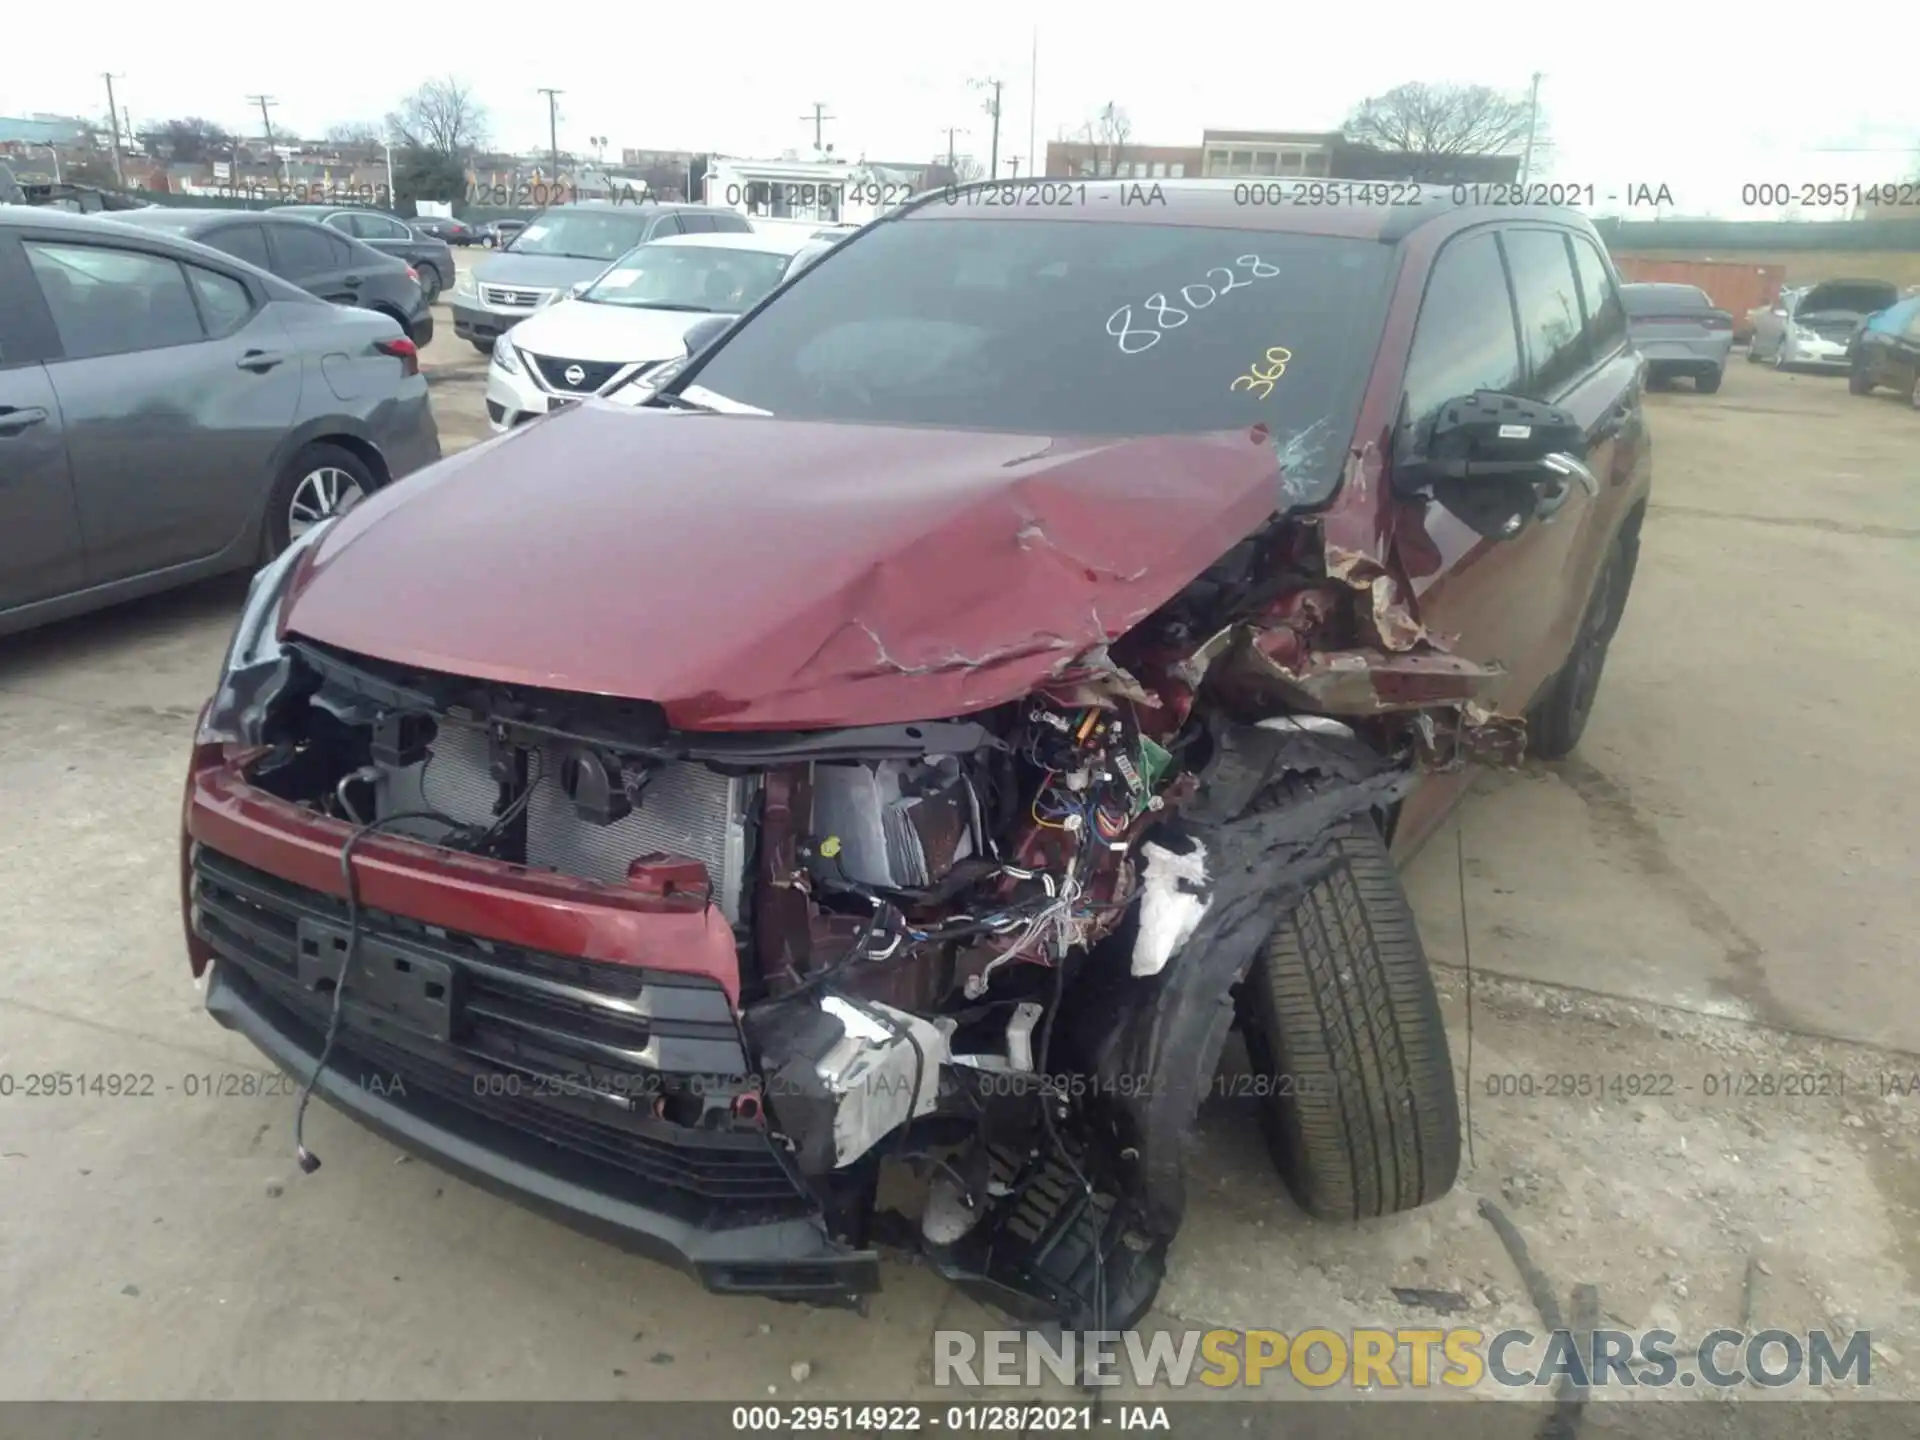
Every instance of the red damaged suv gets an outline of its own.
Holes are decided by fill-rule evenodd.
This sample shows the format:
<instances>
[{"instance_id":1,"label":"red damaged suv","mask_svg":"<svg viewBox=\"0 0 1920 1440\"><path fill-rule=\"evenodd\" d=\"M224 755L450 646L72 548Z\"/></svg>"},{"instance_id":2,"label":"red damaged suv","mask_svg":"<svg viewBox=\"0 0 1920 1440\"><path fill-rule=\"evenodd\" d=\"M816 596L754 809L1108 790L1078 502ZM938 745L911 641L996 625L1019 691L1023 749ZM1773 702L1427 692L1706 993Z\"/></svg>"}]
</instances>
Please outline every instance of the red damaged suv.
<instances>
[{"instance_id":1,"label":"red damaged suv","mask_svg":"<svg viewBox=\"0 0 1920 1440\"><path fill-rule=\"evenodd\" d=\"M1453 1184L1460 1136L1445 1027L1393 861L1431 833L1472 762L1566 753L1580 738L1631 580L1650 476L1639 379L1614 272L1590 225L1569 211L1468 208L1405 186L1281 184L1258 206L1228 185L998 182L920 198L861 230L682 363L445 460L305 536L257 577L193 754L183 813L188 946L213 1014L332 1105L457 1172L696 1274L711 1289L854 1306L879 1283L878 1246L905 1252L1016 1316L1125 1327L1151 1303L1184 1208L1184 1146L1235 1025L1251 1062L1222 1092L1260 1107L1279 1177L1310 1213L1351 1220L1423 1204ZM876 1200L885 1167L905 1170L905 1207Z\"/></svg>"}]
</instances>

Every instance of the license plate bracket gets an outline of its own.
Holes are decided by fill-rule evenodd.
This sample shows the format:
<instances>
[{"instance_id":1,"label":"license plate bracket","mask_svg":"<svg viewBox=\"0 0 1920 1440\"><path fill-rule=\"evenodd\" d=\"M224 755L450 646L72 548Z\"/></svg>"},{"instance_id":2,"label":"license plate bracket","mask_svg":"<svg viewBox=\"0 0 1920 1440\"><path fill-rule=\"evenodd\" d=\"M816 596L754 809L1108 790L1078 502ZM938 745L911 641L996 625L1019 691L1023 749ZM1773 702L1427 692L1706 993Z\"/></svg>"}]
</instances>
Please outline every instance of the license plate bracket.
<instances>
[{"instance_id":1,"label":"license plate bracket","mask_svg":"<svg viewBox=\"0 0 1920 1440\"><path fill-rule=\"evenodd\" d=\"M547 407L549 413L556 412L572 406L578 403L578 396L548 396Z\"/></svg>"},{"instance_id":2,"label":"license plate bracket","mask_svg":"<svg viewBox=\"0 0 1920 1440\"><path fill-rule=\"evenodd\" d=\"M461 977L453 965L414 945L361 933L355 946L353 971L346 976L345 1005L449 1044L453 1040L456 992ZM330 1002L347 953L347 927L303 918L297 924L296 958L300 984Z\"/></svg>"}]
</instances>

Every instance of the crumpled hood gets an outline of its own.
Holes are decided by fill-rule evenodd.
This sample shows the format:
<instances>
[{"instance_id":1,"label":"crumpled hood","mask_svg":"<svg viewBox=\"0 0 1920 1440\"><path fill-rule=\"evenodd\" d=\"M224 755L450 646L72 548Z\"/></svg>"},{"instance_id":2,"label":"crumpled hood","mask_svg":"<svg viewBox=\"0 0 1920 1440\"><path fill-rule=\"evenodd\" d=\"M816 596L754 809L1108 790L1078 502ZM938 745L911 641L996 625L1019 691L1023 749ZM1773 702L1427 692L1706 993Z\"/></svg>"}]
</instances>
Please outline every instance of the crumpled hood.
<instances>
[{"instance_id":1,"label":"crumpled hood","mask_svg":"<svg viewBox=\"0 0 1920 1440\"><path fill-rule=\"evenodd\" d=\"M1133 627L1274 512L1280 491L1276 452L1262 428L1209 437L1078 440L628 409L593 400L465 451L378 493L337 523L300 563L282 619L282 631L392 662L493 681L657 701L678 728L714 730L778 729L903 722L977 710L1021 697L1076 655Z\"/></svg>"}]
</instances>

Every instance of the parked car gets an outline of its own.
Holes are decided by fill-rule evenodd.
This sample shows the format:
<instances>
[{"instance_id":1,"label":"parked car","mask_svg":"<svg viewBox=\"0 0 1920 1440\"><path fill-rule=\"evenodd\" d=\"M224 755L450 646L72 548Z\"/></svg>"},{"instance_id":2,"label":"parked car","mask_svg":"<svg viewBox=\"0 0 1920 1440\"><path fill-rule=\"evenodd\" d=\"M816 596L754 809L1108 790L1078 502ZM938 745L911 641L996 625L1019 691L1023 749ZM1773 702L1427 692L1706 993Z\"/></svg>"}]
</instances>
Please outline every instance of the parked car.
<instances>
[{"instance_id":1,"label":"parked car","mask_svg":"<svg viewBox=\"0 0 1920 1440\"><path fill-rule=\"evenodd\" d=\"M1902 301L1869 317L1850 339L1848 351L1850 393L1864 396L1877 387L1887 387L1908 396L1915 409L1920 409L1920 296Z\"/></svg>"},{"instance_id":2,"label":"parked car","mask_svg":"<svg viewBox=\"0 0 1920 1440\"><path fill-rule=\"evenodd\" d=\"M399 259L412 266L428 305L455 284L456 272L449 243L443 238L417 230L396 216L366 207L332 207L312 205L285 205L273 207L273 213L292 214L321 223L386 255Z\"/></svg>"},{"instance_id":3,"label":"parked car","mask_svg":"<svg viewBox=\"0 0 1920 1440\"><path fill-rule=\"evenodd\" d=\"M1733 341L1733 319L1730 313L1714 305L1710 296L1697 286L1673 283L1628 283L1621 287L1630 336L1647 363L1646 382L1650 388L1665 389L1676 375L1690 378L1698 391L1712 394L1720 388Z\"/></svg>"},{"instance_id":4,"label":"parked car","mask_svg":"<svg viewBox=\"0 0 1920 1440\"><path fill-rule=\"evenodd\" d=\"M1089 180L1073 213L921 199L866 227L760 301L635 408L589 397L338 519L257 583L191 756L184 808L188 953L211 1013L334 1106L441 1163L687 1269L715 1290L848 1305L879 1285L881 1234L992 1303L1077 1328L1126 1329L1152 1302L1185 1207L1184 1154L1237 1016L1279 1177L1313 1215L1349 1221L1422 1205L1452 1186L1461 1140L1446 1028L1394 862L1433 833L1473 760L1566 754L1581 738L1633 574L1651 479L1639 370L1612 267L1592 225L1574 211L1416 205L1239 208L1219 185L1161 181L1164 206L1122 208L1120 183ZM932 1152L924 1210L882 1230L873 1212L883 1167Z\"/></svg>"},{"instance_id":5,"label":"parked car","mask_svg":"<svg viewBox=\"0 0 1920 1440\"><path fill-rule=\"evenodd\" d=\"M1886 281L1866 279L1840 279L1821 282L1783 293L1780 303L1755 319L1754 337L1747 356L1755 364L1768 359L1780 370L1802 367L1838 371L1848 366L1848 346L1855 329L1866 316L1891 305L1898 299L1897 287Z\"/></svg>"},{"instance_id":6,"label":"parked car","mask_svg":"<svg viewBox=\"0 0 1920 1440\"><path fill-rule=\"evenodd\" d=\"M439 441L414 345L389 317L325 305L290 283L206 247L147 228L55 211L0 207L0 633L7 633L234 569L251 568L366 495L439 456Z\"/></svg>"},{"instance_id":7,"label":"parked car","mask_svg":"<svg viewBox=\"0 0 1920 1440\"><path fill-rule=\"evenodd\" d=\"M431 343L435 321L415 268L329 226L285 213L155 207L115 217L118 221L195 240L287 279L315 297L340 305L369 309L393 319L419 348Z\"/></svg>"},{"instance_id":8,"label":"parked car","mask_svg":"<svg viewBox=\"0 0 1920 1440\"><path fill-rule=\"evenodd\" d=\"M485 403L492 429L502 431L584 396L615 390L668 360L685 355L687 334L698 322L741 314L777 285L793 265L797 253L812 243L750 233L679 234L637 246L596 279L579 284L513 328L493 347Z\"/></svg>"},{"instance_id":9,"label":"parked car","mask_svg":"<svg viewBox=\"0 0 1920 1440\"><path fill-rule=\"evenodd\" d=\"M739 213L718 207L652 203L579 202L550 207L540 212L512 241L510 246L461 275L452 302L456 334L486 354L509 328L579 282L590 280L640 243L684 233L749 232L751 227Z\"/></svg>"},{"instance_id":10,"label":"parked car","mask_svg":"<svg viewBox=\"0 0 1920 1440\"><path fill-rule=\"evenodd\" d=\"M514 219L502 219L485 222L476 228L481 242L490 248L500 248L509 244L525 227L526 221Z\"/></svg>"},{"instance_id":11,"label":"parked car","mask_svg":"<svg viewBox=\"0 0 1920 1440\"><path fill-rule=\"evenodd\" d=\"M467 247L481 243L481 237L477 229L454 217L421 216L411 219L406 222L416 232L445 242L452 246Z\"/></svg>"}]
</instances>

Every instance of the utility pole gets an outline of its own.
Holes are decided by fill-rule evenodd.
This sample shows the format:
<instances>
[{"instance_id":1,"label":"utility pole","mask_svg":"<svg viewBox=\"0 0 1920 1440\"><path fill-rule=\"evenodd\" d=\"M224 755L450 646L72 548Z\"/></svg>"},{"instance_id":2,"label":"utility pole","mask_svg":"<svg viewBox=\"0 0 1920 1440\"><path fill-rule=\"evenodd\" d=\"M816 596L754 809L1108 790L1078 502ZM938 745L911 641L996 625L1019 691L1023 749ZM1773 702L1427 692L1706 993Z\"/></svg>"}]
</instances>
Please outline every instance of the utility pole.
<instances>
[{"instance_id":1,"label":"utility pole","mask_svg":"<svg viewBox=\"0 0 1920 1440\"><path fill-rule=\"evenodd\" d=\"M1529 181L1537 119L1539 89L1542 76L1541 72L1534 72L1531 78L1531 88L1525 146L1521 169L1520 180L1523 185Z\"/></svg>"},{"instance_id":2,"label":"utility pole","mask_svg":"<svg viewBox=\"0 0 1920 1440\"><path fill-rule=\"evenodd\" d=\"M1032 54L1030 66L1029 141L1027 157L1031 169L1037 169L1041 164L1036 142L1037 88L1037 22L1032 29Z\"/></svg>"},{"instance_id":3,"label":"utility pole","mask_svg":"<svg viewBox=\"0 0 1920 1440\"><path fill-rule=\"evenodd\" d=\"M957 133L965 133L964 127L947 127L946 132L948 136L947 166L949 174L957 181L956 163L957 159L954 138Z\"/></svg>"},{"instance_id":4,"label":"utility pole","mask_svg":"<svg viewBox=\"0 0 1920 1440\"><path fill-rule=\"evenodd\" d=\"M1011 168L1011 178L1018 179L1020 172L1020 166L1022 157L1018 155L1010 155L1009 160Z\"/></svg>"},{"instance_id":5,"label":"utility pole","mask_svg":"<svg viewBox=\"0 0 1920 1440\"><path fill-rule=\"evenodd\" d=\"M262 94L251 94L245 98L258 104L262 116L264 133L270 156L278 158L275 149L269 114L269 107L277 104L273 96ZM284 179L284 170L281 177Z\"/></svg>"},{"instance_id":6,"label":"utility pole","mask_svg":"<svg viewBox=\"0 0 1920 1440\"><path fill-rule=\"evenodd\" d=\"M823 140L823 125L824 121L838 118L825 113L824 102L813 102L812 115L799 117L804 121L811 120L815 131L815 150L817 154L824 153Z\"/></svg>"},{"instance_id":7,"label":"utility pole","mask_svg":"<svg viewBox=\"0 0 1920 1440\"><path fill-rule=\"evenodd\" d=\"M1003 82L996 77L972 82L976 87L984 89L990 88L992 93L984 108L993 120L990 154L989 179L998 179L998 152L1001 112L1001 95Z\"/></svg>"},{"instance_id":8,"label":"utility pole","mask_svg":"<svg viewBox=\"0 0 1920 1440\"><path fill-rule=\"evenodd\" d=\"M119 115L113 89L113 81L117 78L123 79L125 75L118 75L108 72L103 72L109 101L109 125L116 182L124 189L124 176L119 131Z\"/></svg>"},{"instance_id":9,"label":"utility pole","mask_svg":"<svg viewBox=\"0 0 1920 1440\"><path fill-rule=\"evenodd\" d=\"M549 101L551 174L548 178L549 185L557 183L560 170L557 143L557 97L565 92L557 88L540 87L537 92L546 95Z\"/></svg>"}]
</instances>

